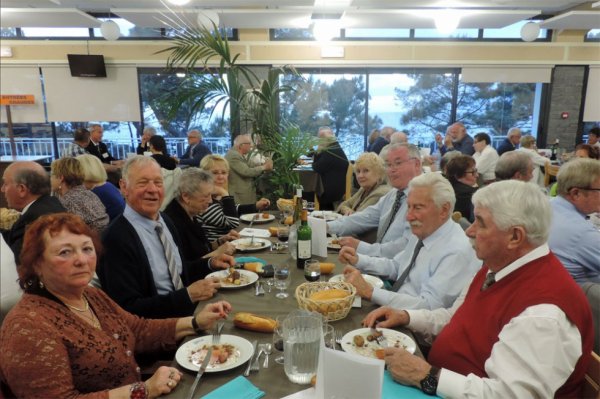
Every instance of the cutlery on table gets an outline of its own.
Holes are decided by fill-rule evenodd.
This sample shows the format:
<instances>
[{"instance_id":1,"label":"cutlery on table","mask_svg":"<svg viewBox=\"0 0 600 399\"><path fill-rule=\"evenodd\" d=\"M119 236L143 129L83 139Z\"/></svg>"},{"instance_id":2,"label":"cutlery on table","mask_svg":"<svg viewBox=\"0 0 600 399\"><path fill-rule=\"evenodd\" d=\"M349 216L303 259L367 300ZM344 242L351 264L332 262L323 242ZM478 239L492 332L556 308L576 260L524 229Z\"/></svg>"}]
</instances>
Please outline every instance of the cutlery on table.
<instances>
[{"instance_id":1,"label":"cutlery on table","mask_svg":"<svg viewBox=\"0 0 600 399\"><path fill-rule=\"evenodd\" d=\"M341 349L342 339L344 335L342 331L340 330L336 330L335 333L335 340L336 344L340 346Z\"/></svg>"},{"instance_id":2,"label":"cutlery on table","mask_svg":"<svg viewBox=\"0 0 600 399\"><path fill-rule=\"evenodd\" d=\"M254 359L251 366L250 371L258 371L260 370L260 366L259 362L260 360L260 356L264 353L264 349L261 343L258 353Z\"/></svg>"},{"instance_id":3,"label":"cutlery on table","mask_svg":"<svg viewBox=\"0 0 600 399\"><path fill-rule=\"evenodd\" d=\"M216 326L215 331L212 336L212 344L219 344L220 342L221 333L224 326L224 321L218 321Z\"/></svg>"},{"instance_id":4,"label":"cutlery on table","mask_svg":"<svg viewBox=\"0 0 600 399\"><path fill-rule=\"evenodd\" d=\"M271 343L266 343L264 344L263 345L265 355L266 353L265 359L263 363L263 368L268 368L269 364L269 356L272 352L272 347Z\"/></svg>"},{"instance_id":5,"label":"cutlery on table","mask_svg":"<svg viewBox=\"0 0 600 399\"><path fill-rule=\"evenodd\" d=\"M371 332L376 335L377 334L381 334L380 336L376 336L375 340L380 346L385 348L386 347L388 346L387 339L383 333L384 332L378 331L374 328L371 328Z\"/></svg>"},{"instance_id":6,"label":"cutlery on table","mask_svg":"<svg viewBox=\"0 0 600 399\"><path fill-rule=\"evenodd\" d=\"M258 341L256 340L252 342L253 348L253 354L249 360L248 363L248 365L244 373L244 376L249 376L252 365L252 361L254 356L257 355L257 351Z\"/></svg>"},{"instance_id":7,"label":"cutlery on table","mask_svg":"<svg viewBox=\"0 0 600 399\"><path fill-rule=\"evenodd\" d=\"M212 354L212 347L210 347L207 351L206 355L205 356L197 373L196 377L192 386L190 389L188 396L188 399L192 399L197 386L199 381L201 377L205 371L210 361Z\"/></svg>"}]
</instances>

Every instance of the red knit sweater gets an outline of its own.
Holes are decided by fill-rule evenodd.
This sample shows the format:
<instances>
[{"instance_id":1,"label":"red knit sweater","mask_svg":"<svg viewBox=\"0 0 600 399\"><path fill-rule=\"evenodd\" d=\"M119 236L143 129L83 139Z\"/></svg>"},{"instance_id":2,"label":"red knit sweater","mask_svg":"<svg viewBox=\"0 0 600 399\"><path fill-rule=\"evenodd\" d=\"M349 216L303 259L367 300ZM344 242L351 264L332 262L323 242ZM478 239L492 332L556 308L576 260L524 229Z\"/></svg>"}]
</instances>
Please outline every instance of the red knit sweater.
<instances>
[{"instance_id":1,"label":"red knit sweater","mask_svg":"<svg viewBox=\"0 0 600 399\"><path fill-rule=\"evenodd\" d=\"M556 392L556 397L577 397L588 365L593 344L593 330L591 310L583 292L554 255L550 253L523 266L506 276L484 291L480 290L488 270L485 266L477 273L469 289L464 302L441 332L434 342L428 357L430 363L464 375L472 373L480 377L488 377L484 368L485 361L490 357L491 351L503 327L529 307L540 304L553 304L559 307L577 327L582 337L582 355L578 361L574 371L562 387Z\"/></svg>"}]
</instances>

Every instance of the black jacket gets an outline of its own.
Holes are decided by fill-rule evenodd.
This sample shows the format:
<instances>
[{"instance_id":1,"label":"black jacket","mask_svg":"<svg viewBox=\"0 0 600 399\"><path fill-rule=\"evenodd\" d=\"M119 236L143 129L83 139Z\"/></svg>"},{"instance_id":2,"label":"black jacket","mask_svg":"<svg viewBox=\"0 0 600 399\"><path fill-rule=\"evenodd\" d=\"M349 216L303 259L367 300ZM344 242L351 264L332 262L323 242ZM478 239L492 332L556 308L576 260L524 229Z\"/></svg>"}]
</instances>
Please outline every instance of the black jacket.
<instances>
[{"instance_id":1,"label":"black jacket","mask_svg":"<svg viewBox=\"0 0 600 399\"><path fill-rule=\"evenodd\" d=\"M169 204L164 211L172 220L181 240L181 244L179 248L185 260L197 260L211 251L210 244L205 234L201 223L196 222L197 219L192 220L188 215L177 199L173 199Z\"/></svg>"},{"instance_id":2,"label":"black jacket","mask_svg":"<svg viewBox=\"0 0 600 399\"><path fill-rule=\"evenodd\" d=\"M315 155L313 163L313 170L320 175L324 189L324 191L319 197L319 202L329 204L342 199L345 192L345 185L347 169L349 164L345 153L337 141L335 141Z\"/></svg>"},{"instance_id":3,"label":"black jacket","mask_svg":"<svg viewBox=\"0 0 600 399\"><path fill-rule=\"evenodd\" d=\"M108 151L106 144L100 141L97 146L91 141L86 149L86 151L95 156L99 158L103 163L108 164L115 159Z\"/></svg>"}]
</instances>

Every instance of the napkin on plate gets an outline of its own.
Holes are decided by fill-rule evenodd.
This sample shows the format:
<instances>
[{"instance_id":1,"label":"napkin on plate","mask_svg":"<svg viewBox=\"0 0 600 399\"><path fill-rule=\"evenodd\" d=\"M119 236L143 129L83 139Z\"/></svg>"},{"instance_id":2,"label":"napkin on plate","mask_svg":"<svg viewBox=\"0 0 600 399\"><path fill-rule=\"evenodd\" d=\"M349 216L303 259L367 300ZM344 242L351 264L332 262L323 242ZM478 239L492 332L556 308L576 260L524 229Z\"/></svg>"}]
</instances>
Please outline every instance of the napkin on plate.
<instances>
[{"instance_id":1,"label":"napkin on plate","mask_svg":"<svg viewBox=\"0 0 600 399\"><path fill-rule=\"evenodd\" d=\"M308 224L312 230L312 254L318 256L323 257L327 257L327 238L326 233L327 229L326 220L309 216L308 219Z\"/></svg>"},{"instance_id":2,"label":"napkin on plate","mask_svg":"<svg viewBox=\"0 0 600 399\"><path fill-rule=\"evenodd\" d=\"M243 229L238 233L242 236L246 236L251 237L251 236L263 238L267 238L271 236L270 232L266 229L262 229L248 228L247 227Z\"/></svg>"},{"instance_id":3,"label":"napkin on plate","mask_svg":"<svg viewBox=\"0 0 600 399\"><path fill-rule=\"evenodd\" d=\"M384 373L383 382L383 386L382 399L393 399L397 398L410 399L422 399L439 398L439 396L431 396L426 394L420 390L414 387L410 386L403 385L394 381L390 373L386 370Z\"/></svg>"},{"instance_id":4,"label":"napkin on plate","mask_svg":"<svg viewBox=\"0 0 600 399\"><path fill-rule=\"evenodd\" d=\"M225 398L230 399L257 399L261 398L266 394L260 390L247 379L243 376L239 376L206 395L201 398L204 399L221 399Z\"/></svg>"}]
</instances>

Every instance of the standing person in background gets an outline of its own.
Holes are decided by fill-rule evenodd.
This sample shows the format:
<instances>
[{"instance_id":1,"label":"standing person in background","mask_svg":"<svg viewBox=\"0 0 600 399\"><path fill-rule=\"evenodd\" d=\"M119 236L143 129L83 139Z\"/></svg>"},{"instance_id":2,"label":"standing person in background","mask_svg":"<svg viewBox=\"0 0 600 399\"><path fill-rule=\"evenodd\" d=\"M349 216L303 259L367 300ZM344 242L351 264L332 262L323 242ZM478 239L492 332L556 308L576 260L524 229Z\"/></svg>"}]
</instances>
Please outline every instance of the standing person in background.
<instances>
[{"instance_id":1,"label":"standing person in background","mask_svg":"<svg viewBox=\"0 0 600 399\"><path fill-rule=\"evenodd\" d=\"M499 157L495 149L490 145L491 141L490 136L486 133L479 133L474 136L474 142L473 147L475 150L473 157L475 159L477 171L481 179L481 184L486 185L491 183L496 180L495 172L496 164Z\"/></svg>"},{"instance_id":2,"label":"standing person in background","mask_svg":"<svg viewBox=\"0 0 600 399\"><path fill-rule=\"evenodd\" d=\"M161 136L157 135L151 137L149 141L150 151L152 154L152 158L154 158L162 168L169 170L174 170L177 166L176 160L169 156L167 151L165 139Z\"/></svg>"},{"instance_id":3,"label":"standing person in background","mask_svg":"<svg viewBox=\"0 0 600 399\"><path fill-rule=\"evenodd\" d=\"M442 155L450 151L458 151L464 154L472 156L474 154L473 139L467 133L466 128L462 122L456 122L448 127L444 140L444 144L441 148L440 151Z\"/></svg>"},{"instance_id":4,"label":"standing person in background","mask_svg":"<svg viewBox=\"0 0 600 399\"><path fill-rule=\"evenodd\" d=\"M104 164L110 165L112 161L117 161L109 152L106 144L102 142L103 134L103 127L99 124L89 124L90 137L90 141L87 147L87 151L91 154L97 157Z\"/></svg>"},{"instance_id":5,"label":"standing person in background","mask_svg":"<svg viewBox=\"0 0 600 399\"><path fill-rule=\"evenodd\" d=\"M233 147L226 153L225 158L228 162L230 170L229 177L229 191L234 197L236 203L245 204L256 202L257 198L255 183L255 178L259 176L263 173L272 170L273 166L272 160L267 159L263 165L251 166L248 157L252 150L253 146L252 137L248 134L242 134L235 137Z\"/></svg>"},{"instance_id":6,"label":"standing person in background","mask_svg":"<svg viewBox=\"0 0 600 399\"><path fill-rule=\"evenodd\" d=\"M395 132L395 128L388 126L384 126L386 127L382 128L379 135L372 145L370 151L375 153L379 155L381 151L386 145L390 144L391 135Z\"/></svg>"},{"instance_id":7,"label":"standing person in background","mask_svg":"<svg viewBox=\"0 0 600 399\"><path fill-rule=\"evenodd\" d=\"M199 130L194 129L188 132L187 137L188 142L188 146L185 152L180 159L177 160L179 165L183 165L199 167L201 161L203 157L207 155L212 153L208 147L202 142L202 136Z\"/></svg>"},{"instance_id":8,"label":"standing person in background","mask_svg":"<svg viewBox=\"0 0 600 399\"><path fill-rule=\"evenodd\" d=\"M497 152L500 156L506 152L515 150L519 144L522 135L520 128L514 127L508 130L507 136L498 147Z\"/></svg>"},{"instance_id":9,"label":"standing person in background","mask_svg":"<svg viewBox=\"0 0 600 399\"><path fill-rule=\"evenodd\" d=\"M87 129L83 128L77 128L73 134L73 139L74 141L64 148L61 154L61 158L70 157L74 157L78 155L87 154L88 152L86 149L90 143L90 133Z\"/></svg>"},{"instance_id":10,"label":"standing person in background","mask_svg":"<svg viewBox=\"0 0 600 399\"><path fill-rule=\"evenodd\" d=\"M318 134L320 142L312 164L313 170L319 174L325 191L318 196L321 210L335 210L334 204L342 199L346 189L345 185L346 175L348 168L348 160L344 151L335 137L332 130L328 127L320 127Z\"/></svg>"},{"instance_id":11,"label":"standing person in background","mask_svg":"<svg viewBox=\"0 0 600 399\"><path fill-rule=\"evenodd\" d=\"M372 152L372 147L377 138L380 136L380 131L377 129L373 129L368 137L367 144L366 152Z\"/></svg>"},{"instance_id":12,"label":"standing person in background","mask_svg":"<svg viewBox=\"0 0 600 399\"><path fill-rule=\"evenodd\" d=\"M149 141L151 137L156 135L157 133L155 128L148 126L150 127L145 127L142 134L140 143L136 149L136 153L139 155L144 155L145 152L149 152L150 150L149 145Z\"/></svg>"}]
</instances>

